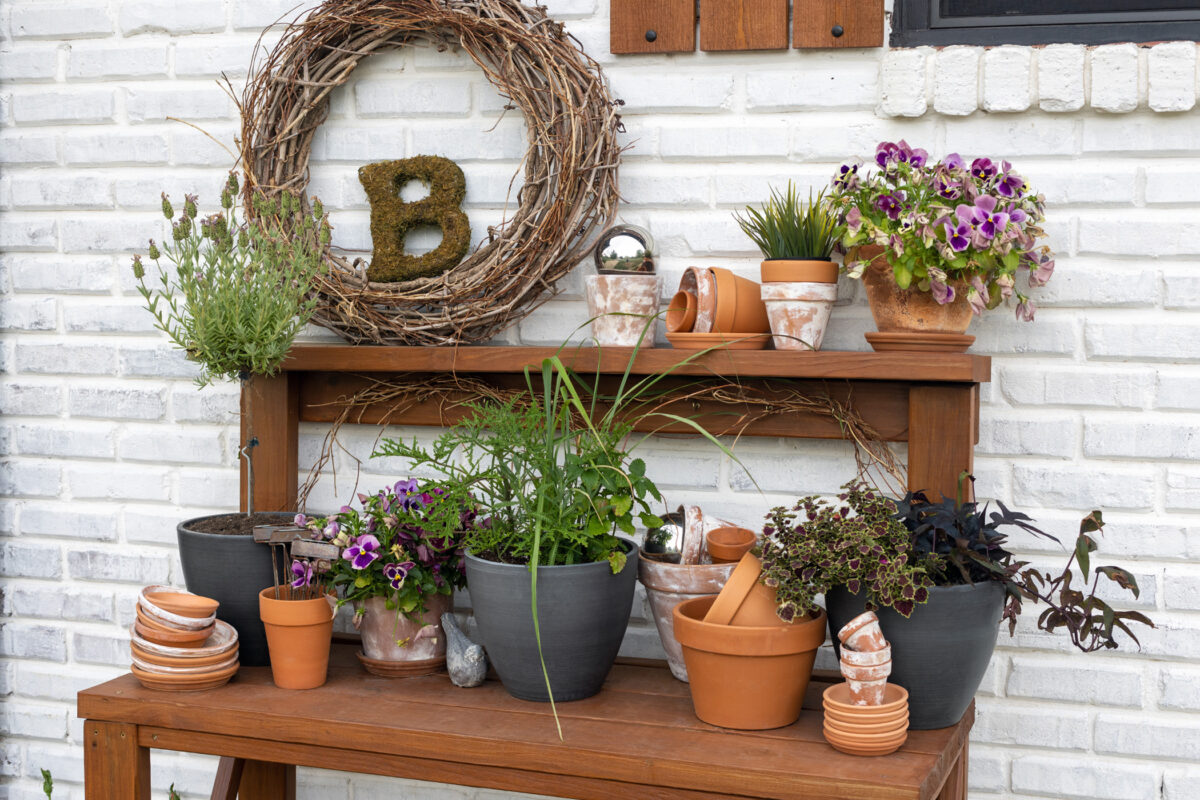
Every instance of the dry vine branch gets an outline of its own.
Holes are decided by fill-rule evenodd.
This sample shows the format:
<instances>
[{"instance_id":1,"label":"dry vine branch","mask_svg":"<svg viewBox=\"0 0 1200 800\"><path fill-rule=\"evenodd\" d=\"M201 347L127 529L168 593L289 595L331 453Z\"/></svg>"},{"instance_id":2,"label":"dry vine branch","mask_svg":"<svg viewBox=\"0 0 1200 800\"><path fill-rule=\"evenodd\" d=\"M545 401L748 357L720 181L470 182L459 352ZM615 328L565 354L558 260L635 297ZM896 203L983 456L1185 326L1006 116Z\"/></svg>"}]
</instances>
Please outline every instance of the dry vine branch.
<instances>
[{"instance_id":1,"label":"dry vine branch","mask_svg":"<svg viewBox=\"0 0 1200 800\"><path fill-rule=\"evenodd\" d=\"M423 41L442 48L457 41L504 98L524 113L530 141L523 161L524 181L514 213L459 265L439 276L392 283L368 282L364 262L330 253L318 291L321 301L314 320L356 343L435 345L486 341L546 301L556 282L574 267L593 245L596 234L613 221L618 201L617 174L621 150L616 137L621 123L600 68L545 10L510 0L327 0L304 18L289 25L278 45L254 62L242 99L242 160L247 200L253 190L302 192L306 186L313 136L327 116L331 92L346 81L360 61L370 53Z\"/></svg>"}]
</instances>

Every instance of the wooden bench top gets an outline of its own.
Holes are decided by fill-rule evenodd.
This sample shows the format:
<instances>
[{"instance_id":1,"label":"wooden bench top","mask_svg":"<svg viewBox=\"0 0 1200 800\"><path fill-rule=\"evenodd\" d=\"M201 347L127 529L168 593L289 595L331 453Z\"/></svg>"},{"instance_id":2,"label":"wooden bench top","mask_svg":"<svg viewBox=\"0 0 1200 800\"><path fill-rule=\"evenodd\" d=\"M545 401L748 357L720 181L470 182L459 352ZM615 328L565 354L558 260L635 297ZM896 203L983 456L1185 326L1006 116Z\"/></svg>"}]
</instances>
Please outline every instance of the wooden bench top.
<instances>
[{"instance_id":1,"label":"wooden bench top","mask_svg":"<svg viewBox=\"0 0 1200 800\"><path fill-rule=\"evenodd\" d=\"M943 784L961 782L973 709L954 728L913 732L898 753L876 759L839 754L821 735L820 693L827 684L814 678L799 722L784 729L740 733L709 726L694 717L688 687L655 662L618 663L599 696L558 706L565 741L559 741L548 705L513 699L495 680L475 689L457 689L445 674L407 679L378 678L365 673L354 657L352 645L335 645L327 685L315 690L291 691L275 688L268 668L245 668L225 687L198 693L166 693L142 688L130 674L78 693L78 715L86 720L136 726L139 746L526 792L584 798L680 798L753 797L816 800L924 800L961 795Z\"/></svg>"}]
</instances>

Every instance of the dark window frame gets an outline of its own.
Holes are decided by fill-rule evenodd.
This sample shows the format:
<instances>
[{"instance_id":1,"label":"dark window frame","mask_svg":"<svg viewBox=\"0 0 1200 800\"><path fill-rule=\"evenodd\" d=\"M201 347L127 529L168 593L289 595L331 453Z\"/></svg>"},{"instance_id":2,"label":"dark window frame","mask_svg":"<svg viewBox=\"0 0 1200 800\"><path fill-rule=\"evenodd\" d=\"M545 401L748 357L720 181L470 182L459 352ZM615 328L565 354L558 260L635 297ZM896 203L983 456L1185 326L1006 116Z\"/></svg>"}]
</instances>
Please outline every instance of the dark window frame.
<instances>
[{"instance_id":1,"label":"dark window frame","mask_svg":"<svg viewBox=\"0 0 1200 800\"><path fill-rule=\"evenodd\" d=\"M940 18L940 0L895 0L890 43L892 47L968 45L1032 45L1058 43L1100 44L1181 40L1200 40L1200 4L1194 9L1157 12L1157 19L1146 20L1147 12L1137 11L1091 14L1024 15ZM1015 24L1006 24L1010 20L1022 20Z\"/></svg>"}]
</instances>

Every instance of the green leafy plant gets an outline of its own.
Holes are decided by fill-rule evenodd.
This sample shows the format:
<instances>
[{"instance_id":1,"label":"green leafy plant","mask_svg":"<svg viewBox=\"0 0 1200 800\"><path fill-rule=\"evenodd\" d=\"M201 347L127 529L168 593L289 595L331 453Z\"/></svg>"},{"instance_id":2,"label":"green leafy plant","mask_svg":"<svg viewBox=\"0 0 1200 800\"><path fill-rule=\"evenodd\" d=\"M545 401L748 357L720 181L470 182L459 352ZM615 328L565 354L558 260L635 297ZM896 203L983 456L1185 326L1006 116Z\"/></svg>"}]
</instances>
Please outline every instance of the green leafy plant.
<instances>
[{"instance_id":1,"label":"green leafy plant","mask_svg":"<svg viewBox=\"0 0 1200 800\"><path fill-rule=\"evenodd\" d=\"M1097 566L1091 572L1091 586L1087 587L1092 554L1098 546L1091 534L1104 532L1101 511L1094 510L1082 520L1072 554L1059 574L1041 571L1018 559L1006 549L1007 537L999 528L1012 527L1058 542L1057 538L1033 526L1032 519L997 502L999 510L989 513L986 505L949 499L933 503L923 492L910 493L897 504L896 517L911 534L911 556L939 586L995 581L1003 584L1007 597L1003 618L1008 620L1012 636L1025 599L1048 606L1038 617L1037 628L1049 632L1065 627L1074 646L1084 652L1119 647L1113 632L1119 629L1138 642L1128 623L1133 621L1154 628L1151 620L1137 611L1117 611L1096 595L1102 577L1131 592L1136 599L1140 592L1134 575L1117 566ZM1073 587L1076 563L1087 593Z\"/></svg>"},{"instance_id":2,"label":"green leafy plant","mask_svg":"<svg viewBox=\"0 0 1200 800\"><path fill-rule=\"evenodd\" d=\"M158 285L147 287L141 255L134 256L133 267L139 290L159 329L202 368L197 383L203 387L219 377L244 379L251 374L274 375L297 334L311 318L317 303L312 291L314 278L324 269L323 254L330 240L330 227L319 200L307 211L298 197L285 193L275 200L256 193L252 199L256 213L250 221L239 221L235 208L239 180L231 173L221 194L221 211L199 220L195 196L187 195L181 212L172 224L172 242L160 246L151 239L147 254L159 268ZM164 192L161 207L168 221L175 216L170 200ZM164 269L159 260L165 259L174 269Z\"/></svg>"},{"instance_id":3,"label":"green leafy plant","mask_svg":"<svg viewBox=\"0 0 1200 800\"><path fill-rule=\"evenodd\" d=\"M773 188L770 197L760 209L747 206L745 216L735 213L735 219L744 232L754 241L766 259L829 260L843 233L837 215L831 208L823 190L814 197L811 191L807 202L802 201L790 180L785 194Z\"/></svg>"},{"instance_id":4,"label":"green leafy plant","mask_svg":"<svg viewBox=\"0 0 1200 800\"><path fill-rule=\"evenodd\" d=\"M180 794L176 791L174 783L172 783L169 788L169 793L168 800L180 800Z\"/></svg>"},{"instance_id":5,"label":"green leafy plant","mask_svg":"<svg viewBox=\"0 0 1200 800\"><path fill-rule=\"evenodd\" d=\"M869 609L887 605L908 618L917 604L926 602L932 581L924 566L913 557L910 533L895 516L895 504L859 481L845 484L836 504L817 496L802 497L792 508L777 507L769 514L762 545L763 582L777 591L779 617L787 622L820 609L814 598L837 586L846 586L851 593L866 592Z\"/></svg>"},{"instance_id":6,"label":"green leafy plant","mask_svg":"<svg viewBox=\"0 0 1200 800\"><path fill-rule=\"evenodd\" d=\"M43 780L42 789L47 798L52 798L53 786L53 779L50 771L44 768L39 769Z\"/></svg>"}]
</instances>

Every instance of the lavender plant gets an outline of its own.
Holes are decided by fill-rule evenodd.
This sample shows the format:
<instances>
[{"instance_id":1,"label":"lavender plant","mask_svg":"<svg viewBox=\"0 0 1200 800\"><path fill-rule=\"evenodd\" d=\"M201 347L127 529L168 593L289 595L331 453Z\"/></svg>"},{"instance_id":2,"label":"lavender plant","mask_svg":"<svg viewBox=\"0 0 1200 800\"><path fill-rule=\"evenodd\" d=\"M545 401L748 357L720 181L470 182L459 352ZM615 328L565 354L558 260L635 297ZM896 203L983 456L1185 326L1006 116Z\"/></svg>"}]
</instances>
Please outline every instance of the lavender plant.
<instances>
[{"instance_id":1,"label":"lavender plant","mask_svg":"<svg viewBox=\"0 0 1200 800\"><path fill-rule=\"evenodd\" d=\"M876 149L874 173L861 172L859 162L843 164L833 179L831 201L846 228L840 246L848 250L868 245L882 246L898 286L931 293L939 304L952 303L963 291L977 316L1016 295L1016 318L1032 322L1036 309L1033 301L1018 288L1017 277L1024 272L1028 286L1043 286L1053 274L1054 262L1049 247L1036 245L1046 234L1042 229L1045 201L1008 162L977 157L969 164L956 153L930 164L927 151L900 143L881 142ZM859 278L869 263L859 261L848 267L851 277Z\"/></svg>"},{"instance_id":2,"label":"lavender plant","mask_svg":"<svg viewBox=\"0 0 1200 800\"><path fill-rule=\"evenodd\" d=\"M895 504L861 482L847 483L835 504L816 496L803 497L792 508L776 507L769 515L761 547L764 584L777 590L779 618L788 621L820 609L814 598L837 586L846 586L853 594L865 589L869 608L889 606L907 618L918 604L928 600L928 588L933 583L923 564L913 557L909 532L895 516Z\"/></svg>"},{"instance_id":3,"label":"lavender plant","mask_svg":"<svg viewBox=\"0 0 1200 800\"><path fill-rule=\"evenodd\" d=\"M158 327L202 369L197 381L201 387L220 377L245 378L251 374L274 375L297 334L311 318L317 303L312 291L314 278L324 269L323 254L330 241L330 226L318 199L308 211L297 197L285 193L277 200L254 194L255 217L240 222L234 206L239 189L237 177L231 173L221 193L221 211L197 221L197 198L187 194L179 216L172 224L172 242L161 245L150 239L147 256L158 265L159 286L147 287L141 255L135 255L132 266L139 290ZM172 203L164 192L161 207L168 221L175 217ZM158 262L164 258L173 266L173 275Z\"/></svg>"}]
</instances>

